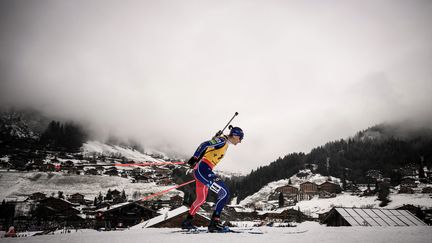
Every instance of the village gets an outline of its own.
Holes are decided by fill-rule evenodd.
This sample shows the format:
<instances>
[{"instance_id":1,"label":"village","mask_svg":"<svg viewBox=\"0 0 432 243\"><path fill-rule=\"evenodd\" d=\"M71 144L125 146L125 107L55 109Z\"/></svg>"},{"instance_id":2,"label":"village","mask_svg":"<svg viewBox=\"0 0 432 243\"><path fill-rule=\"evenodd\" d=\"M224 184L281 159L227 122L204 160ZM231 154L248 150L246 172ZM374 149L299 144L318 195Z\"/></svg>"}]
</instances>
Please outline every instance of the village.
<instances>
[{"instance_id":1,"label":"village","mask_svg":"<svg viewBox=\"0 0 432 243\"><path fill-rule=\"evenodd\" d=\"M145 195L128 195L123 191L112 188L105 192L100 192L96 198L87 198L79 191L66 195L61 190L56 194L52 193L47 195L43 192L34 192L26 197L2 199L0 224L4 230L12 225L17 232L38 232L38 234L48 234L57 230L62 229L66 232L85 228L106 231L127 229L143 223L150 227L179 227L181 221L187 212L182 192L171 196L164 195L155 197L150 200L141 200ZM323 183L316 183L308 180L307 174L300 172L295 176L304 182L293 184L290 178L286 184L272 189L268 197L258 203L250 203L245 205L229 204L222 215L228 224L246 221L255 222L255 225L281 225L288 226L293 222L314 221L324 222L330 212L320 214L318 218L305 211L296 206L298 202L310 200L314 198L333 198L341 194L347 194L363 197L369 197L377 195L375 189L382 184L389 184L389 179L383 177L375 171L371 177L371 183L357 185L349 183L342 189L340 180L335 180L328 176ZM132 183L148 183L155 187L166 186L174 186L172 175L174 169L181 165L158 165L134 166L135 161L128 161L123 158L108 158L104 156L94 154L86 159L78 155L55 156L49 159L32 161L26 164L24 168L10 168L10 164L2 159L3 173L16 173L20 170L54 174L113 177L120 177L128 180ZM404 176L399 186L393 189L396 193L403 194L422 193L431 195L432 187L428 186L418 187L419 182L416 168L404 168ZM418 207L409 205L399 208L408 210L430 224L432 214L430 209L425 211ZM206 225L212 209L212 202L205 204L199 214L198 225ZM167 217L167 211L180 210L174 217ZM153 219L163 215L164 219L152 224L147 223ZM432 178L431 172L426 172L427 176L422 182L430 182Z\"/></svg>"}]
</instances>

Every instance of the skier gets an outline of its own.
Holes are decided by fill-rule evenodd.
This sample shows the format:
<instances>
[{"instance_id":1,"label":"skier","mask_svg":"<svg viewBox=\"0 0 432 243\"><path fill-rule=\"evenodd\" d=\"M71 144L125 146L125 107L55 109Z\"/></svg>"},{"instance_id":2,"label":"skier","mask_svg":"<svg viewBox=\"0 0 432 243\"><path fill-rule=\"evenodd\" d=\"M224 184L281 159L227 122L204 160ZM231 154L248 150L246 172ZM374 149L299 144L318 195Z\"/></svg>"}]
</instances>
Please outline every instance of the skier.
<instances>
[{"instance_id":1,"label":"skier","mask_svg":"<svg viewBox=\"0 0 432 243\"><path fill-rule=\"evenodd\" d=\"M213 214L208 228L209 232L222 232L226 229L222 224L220 217L223 208L229 199L229 191L222 180L213 172L213 168L217 165L224 156L227 149L230 144L236 145L242 141L244 134L241 128L237 127L232 127L228 136L227 135L223 135L215 137L211 140L203 142L197 149L188 162L189 165L194 168L194 175L196 183L196 199L190 207L188 216L182 223L182 229L193 229L197 228L192 224L194 216L203 203L206 201L209 189L218 195L214 213Z\"/></svg>"}]
</instances>

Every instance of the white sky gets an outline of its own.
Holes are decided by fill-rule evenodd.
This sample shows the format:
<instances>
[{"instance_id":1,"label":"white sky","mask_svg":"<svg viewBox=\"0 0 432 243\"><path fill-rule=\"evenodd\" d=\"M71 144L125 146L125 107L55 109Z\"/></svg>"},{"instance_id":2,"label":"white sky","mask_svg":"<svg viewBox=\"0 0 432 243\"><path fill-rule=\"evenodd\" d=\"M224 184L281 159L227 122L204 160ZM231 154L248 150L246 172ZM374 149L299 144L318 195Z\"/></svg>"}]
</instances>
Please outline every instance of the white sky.
<instances>
[{"instance_id":1,"label":"white sky","mask_svg":"<svg viewBox=\"0 0 432 243\"><path fill-rule=\"evenodd\" d=\"M0 4L0 100L4 105L29 106L62 118L78 120L87 124L99 135L116 134L137 139L143 142L145 147L190 156L199 144L221 129L236 111L240 113L233 124L242 127L245 132L245 138L242 144L230 149L219 169L247 172L292 152L309 152L312 148L330 141L354 135L358 131L379 123L410 120L410 124L431 125L432 83L432 2L412 0L372 1L291 1L285 0L245 1L101 1L21 1L3 0Z\"/></svg>"}]
</instances>

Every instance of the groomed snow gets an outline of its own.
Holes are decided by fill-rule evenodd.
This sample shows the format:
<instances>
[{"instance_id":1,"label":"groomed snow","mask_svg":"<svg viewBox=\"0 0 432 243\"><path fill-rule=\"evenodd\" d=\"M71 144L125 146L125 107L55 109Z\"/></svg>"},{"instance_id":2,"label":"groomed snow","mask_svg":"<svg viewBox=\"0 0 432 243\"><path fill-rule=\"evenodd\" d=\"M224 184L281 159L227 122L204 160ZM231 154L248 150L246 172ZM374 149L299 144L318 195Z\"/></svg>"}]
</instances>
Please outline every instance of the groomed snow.
<instances>
[{"instance_id":1,"label":"groomed snow","mask_svg":"<svg viewBox=\"0 0 432 243\"><path fill-rule=\"evenodd\" d=\"M213 234L209 233L197 234L183 234L178 232L172 233L179 229L158 228L133 229L122 231L106 232L88 231L88 230L63 234L39 236L20 238L4 238L0 239L2 243L16 242L47 243L83 243L87 242L92 243L108 243L112 242L121 243L163 243L167 242L184 243L198 242L239 243L316 243L373 243L429 243L432 238L432 227L425 226L419 227L327 227L314 222L306 222L292 228L280 228L262 227L257 229L261 230L265 234ZM304 233L297 233L305 231Z\"/></svg>"}]
</instances>

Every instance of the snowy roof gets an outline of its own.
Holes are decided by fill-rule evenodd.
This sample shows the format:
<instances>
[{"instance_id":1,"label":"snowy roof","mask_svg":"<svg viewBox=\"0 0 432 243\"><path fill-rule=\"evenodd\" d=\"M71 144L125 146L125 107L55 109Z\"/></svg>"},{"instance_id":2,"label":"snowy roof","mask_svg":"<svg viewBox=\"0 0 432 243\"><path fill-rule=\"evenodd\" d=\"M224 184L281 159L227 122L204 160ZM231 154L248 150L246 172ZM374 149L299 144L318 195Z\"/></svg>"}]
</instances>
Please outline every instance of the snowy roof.
<instances>
[{"instance_id":1,"label":"snowy roof","mask_svg":"<svg viewBox=\"0 0 432 243\"><path fill-rule=\"evenodd\" d=\"M141 223L131 228L132 229L137 229L148 228L156 225L169 219L173 218L189 211L188 207L184 206L182 206L180 207L166 212L161 215L158 216ZM202 215L199 216L201 216L209 220L208 218Z\"/></svg>"},{"instance_id":2,"label":"snowy roof","mask_svg":"<svg viewBox=\"0 0 432 243\"><path fill-rule=\"evenodd\" d=\"M397 210L375 209L351 208L333 208L352 226L425 226L426 224L408 211L406 210Z\"/></svg>"},{"instance_id":3,"label":"snowy roof","mask_svg":"<svg viewBox=\"0 0 432 243\"><path fill-rule=\"evenodd\" d=\"M164 221L170 218L172 218L188 211L189 210L186 206L182 206L180 207L170 211L168 211L163 214L148 220L133 227L131 228L133 229L148 228L159 223Z\"/></svg>"}]
</instances>

